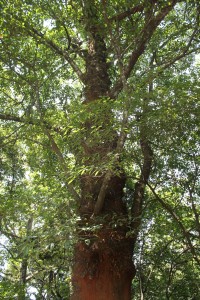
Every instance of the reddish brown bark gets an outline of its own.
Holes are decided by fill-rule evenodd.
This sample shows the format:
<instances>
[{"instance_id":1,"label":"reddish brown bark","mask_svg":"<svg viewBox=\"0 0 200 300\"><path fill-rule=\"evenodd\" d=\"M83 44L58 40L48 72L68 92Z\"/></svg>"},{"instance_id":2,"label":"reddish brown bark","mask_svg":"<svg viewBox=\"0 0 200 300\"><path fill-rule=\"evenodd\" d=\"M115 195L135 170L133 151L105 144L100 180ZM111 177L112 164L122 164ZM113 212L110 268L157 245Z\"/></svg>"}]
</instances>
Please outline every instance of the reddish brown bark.
<instances>
[{"instance_id":1,"label":"reddish brown bark","mask_svg":"<svg viewBox=\"0 0 200 300\"><path fill-rule=\"evenodd\" d=\"M86 173L81 176L80 181L81 197L79 211L81 218L81 222L79 223L78 240L75 250L72 276L73 290L71 300L131 300L131 283L135 275L135 271L132 258L134 247L139 229L141 218L141 210L144 190L149 174L149 154L146 145L141 144L144 156L144 165L140 179L136 186L132 211L134 222L132 222L132 228L134 231L134 237L130 238L126 235L128 231L126 220L122 225L118 222L120 218L126 219L128 215L123 199L123 190L125 186L126 179L123 171L120 166L119 155L111 169L105 170L97 176L92 176L91 173ZM88 109L88 117L83 125L85 129L85 136L82 142L84 161L85 165L89 168L94 165L109 164L109 153L116 154L119 137L112 127L112 114L111 110L106 113L106 119L99 123L90 110L91 103L107 97L110 90L110 81L107 60L107 51L102 28L96 21L97 17L94 5L88 10L86 5L84 13L88 21L86 25L88 36L88 48L86 58L85 91L85 99L84 104L87 111ZM135 51L125 73L127 79L132 69L138 58L144 50L146 42L142 40L140 49ZM91 128L97 126L99 133L98 141L95 142L95 135L93 138ZM107 128L111 128L109 139L105 133ZM93 231L94 225L102 226L97 231ZM100 204L97 208L95 204L99 201ZM90 231L85 232L86 225ZM111 101L108 97L106 101ZM113 226L114 218L116 221Z\"/></svg>"},{"instance_id":2,"label":"reddish brown bark","mask_svg":"<svg viewBox=\"0 0 200 300\"><path fill-rule=\"evenodd\" d=\"M102 230L98 237L94 237L94 239L90 239L90 245L86 245L83 240L78 243L76 248L75 255L74 275L73 278L74 292L70 300L131 300L131 283L135 272L132 261L132 241L125 236L125 232L118 230L106 230Z\"/></svg>"},{"instance_id":3,"label":"reddish brown bark","mask_svg":"<svg viewBox=\"0 0 200 300\"><path fill-rule=\"evenodd\" d=\"M79 239L75 249L72 279L73 287L73 294L70 300L131 300L131 283L135 273L132 260L133 247L132 240L126 237L127 229L121 227L116 223L116 229L112 225L114 216L127 217L127 212L125 206L122 200L123 196L123 189L125 185L125 178L122 170L116 166L116 176L114 171L106 177L107 172L94 176L86 173L81 176L80 184L81 192L81 198L79 211L81 218L78 235ZM108 153L115 151L118 137L116 133L111 131L109 140L104 138L104 132L108 126L112 128L112 125L108 124L111 117L111 111L107 112L107 118L102 122L100 131L101 137L95 145L90 132L90 127L95 125L95 119L90 112L90 103L107 96L110 84L110 80L108 74L108 66L106 62L107 53L101 29L96 26L96 20L94 23L95 11L91 17L90 12L85 14L91 18L87 28L89 33L88 44L88 50L86 64L86 76L85 99L84 104L86 109L88 109L88 118L84 125L86 131L86 135L83 141L83 148L85 160L85 164L89 166L95 164L101 165L102 162L109 158ZM101 208L97 210L100 216L96 216L95 204L100 195L102 195L102 203ZM94 232L91 227L96 224L97 225L102 224L103 227ZM83 229L86 225L91 228L89 232L84 232ZM94 157L98 152L98 158L94 162ZM108 176L109 179L105 181Z\"/></svg>"},{"instance_id":4,"label":"reddish brown bark","mask_svg":"<svg viewBox=\"0 0 200 300\"><path fill-rule=\"evenodd\" d=\"M80 209L80 213L82 217L80 224L79 235L79 241L76 246L75 250L73 272L72 280L73 286L73 294L70 300L99 300L103 299L114 300L131 300L131 283L135 273L132 259L133 251L133 240L126 236L127 231L126 222L127 212L124 204L122 200L123 196L123 189L125 184L125 180L124 176L113 176L110 180L105 195L105 202L100 216L95 216L91 218L95 203L90 197L92 195L94 200L101 188L102 178L96 179L88 176L87 179L83 178L82 193L82 204ZM118 218L124 220L124 224L119 224ZM88 231L84 230L83 227L88 227ZM91 230L97 226L98 230ZM87 192L89 190L89 196Z\"/></svg>"}]
</instances>

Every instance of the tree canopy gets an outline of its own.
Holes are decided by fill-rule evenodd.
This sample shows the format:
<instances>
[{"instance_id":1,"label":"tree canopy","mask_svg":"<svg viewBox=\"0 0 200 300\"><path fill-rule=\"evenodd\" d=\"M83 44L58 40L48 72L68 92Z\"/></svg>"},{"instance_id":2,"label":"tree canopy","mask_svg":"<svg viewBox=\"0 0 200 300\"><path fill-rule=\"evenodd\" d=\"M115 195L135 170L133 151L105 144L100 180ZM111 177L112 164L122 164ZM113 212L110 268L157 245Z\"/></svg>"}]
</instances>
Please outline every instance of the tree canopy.
<instances>
[{"instance_id":1,"label":"tree canopy","mask_svg":"<svg viewBox=\"0 0 200 300\"><path fill-rule=\"evenodd\" d=\"M200 68L199 49L199 22L200 6L199 1L136 1L123 0L107 1L17 0L7 1L1 0L0 5L1 10L0 55L0 125L0 176L1 180L0 191L0 255L1 269L0 296L4 299L69 299L72 292L71 277L75 245L83 245L94 252L103 246L95 238L109 232L109 239L130 241L135 269L135 276L132 283L132 299L199 299L200 278L200 209L198 196L199 190L199 72ZM80 276L98 276L95 263L91 272ZM121 256L115 263L120 264Z\"/></svg>"}]
</instances>

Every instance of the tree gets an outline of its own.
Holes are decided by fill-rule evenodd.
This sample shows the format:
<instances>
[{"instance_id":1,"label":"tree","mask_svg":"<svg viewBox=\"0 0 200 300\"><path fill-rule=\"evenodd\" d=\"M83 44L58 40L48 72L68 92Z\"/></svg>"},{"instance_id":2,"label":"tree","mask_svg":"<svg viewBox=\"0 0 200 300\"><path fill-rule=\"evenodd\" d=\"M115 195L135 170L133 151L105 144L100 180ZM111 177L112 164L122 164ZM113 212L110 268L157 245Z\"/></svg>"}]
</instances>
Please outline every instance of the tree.
<instances>
[{"instance_id":1,"label":"tree","mask_svg":"<svg viewBox=\"0 0 200 300\"><path fill-rule=\"evenodd\" d=\"M176 247L185 244L196 266L199 262L198 238L199 234L199 209L197 205L197 145L197 87L198 67L194 68L194 55L198 52L199 8L198 1L87 1L15 1L2 1L3 10L1 45L1 93L2 109L0 116L2 127L2 151L3 179L2 194L8 198L6 205L2 203L2 231L5 236L12 238L11 253L13 253L13 239L23 239L17 244L25 246L20 257L21 282L19 281L24 299L28 280L27 271L32 271L33 280L44 283L41 289L46 291L46 299L68 297L68 288L59 288L54 276L59 273L62 259L55 262L52 256L59 258L59 247L65 239L72 239L71 229L76 236L72 273L73 292L70 299L131 299L131 285L137 270L141 279L140 267L133 264L133 254L137 259L143 244L140 239L157 224L161 225L166 222L156 215L161 206L166 217L173 220L172 232L179 237ZM41 257L30 257L35 248L39 254L44 248L43 261L50 281L42 280L33 271L41 268ZM18 206L20 218L16 235L12 231L14 204ZM38 235L45 229L49 247L45 247ZM140 279L141 300L144 294L144 283ZM152 244L144 237L144 247ZM66 275L69 271L68 263L63 268ZM30 202L26 202L25 184ZM54 226L56 230L52 235L48 230ZM152 242L159 233L157 227ZM11 215L5 213L7 204ZM171 292L166 288L168 299ZM172 281L169 276L168 288ZM170 266L174 267L172 258ZM50 254L49 260L44 259Z\"/></svg>"}]
</instances>

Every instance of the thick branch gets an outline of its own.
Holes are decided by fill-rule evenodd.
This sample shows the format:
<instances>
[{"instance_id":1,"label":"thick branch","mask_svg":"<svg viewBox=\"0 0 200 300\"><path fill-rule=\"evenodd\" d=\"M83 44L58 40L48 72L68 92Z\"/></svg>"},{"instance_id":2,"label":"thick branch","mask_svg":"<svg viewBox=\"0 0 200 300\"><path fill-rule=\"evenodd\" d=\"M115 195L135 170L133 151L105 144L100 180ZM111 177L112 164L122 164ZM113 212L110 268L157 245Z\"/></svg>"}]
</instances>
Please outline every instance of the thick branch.
<instances>
[{"instance_id":1,"label":"thick branch","mask_svg":"<svg viewBox=\"0 0 200 300\"><path fill-rule=\"evenodd\" d=\"M68 52L63 50L51 40L45 37L45 35L34 28L31 28L29 31L30 34L35 37L35 36L40 38L41 43L42 43L49 46L52 49L58 54L64 58L71 66L74 71L78 76L82 83L85 84L85 76L74 61L69 55L70 54L66 53Z\"/></svg>"},{"instance_id":2,"label":"thick branch","mask_svg":"<svg viewBox=\"0 0 200 300\"><path fill-rule=\"evenodd\" d=\"M37 121L39 120L34 120L29 118L19 117L14 115L8 114L0 114L0 120L7 121L13 121L19 123L21 123L29 125L42 126L41 122ZM45 125L47 129L52 130L57 133L62 133L60 128L56 127L53 127L46 123L48 122L44 121L43 124L44 125Z\"/></svg>"},{"instance_id":3,"label":"thick branch","mask_svg":"<svg viewBox=\"0 0 200 300\"><path fill-rule=\"evenodd\" d=\"M161 10L157 15L146 21L144 26L140 34L138 35L139 37L135 43L136 47L133 51L129 59L129 61L126 67L125 68L124 75L127 81L134 67L140 56L144 53L146 46L153 35L155 31L161 22L166 16L173 8L178 1L176 0L175 0L170 3L172 4L163 7ZM115 99L123 88L123 83L121 77L116 83L109 93L109 97Z\"/></svg>"},{"instance_id":4,"label":"thick branch","mask_svg":"<svg viewBox=\"0 0 200 300\"><path fill-rule=\"evenodd\" d=\"M151 148L147 133L147 126L145 121L145 117L149 109L148 105L148 101L149 100L148 98L143 100L143 114L140 121L140 143L141 149L143 156L143 164L141 170L141 174L139 179L136 183L135 185L135 189L133 199L133 203L131 209L132 220L131 225L134 231L134 240L136 241L141 221L142 209L143 202L145 189L148 182L152 166L153 156L153 152ZM153 87L152 81L149 85L149 93L153 92L152 91ZM150 63L150 67L152 65L153 61L153 59Z\"/></svg>"},{"instance_id":5,"label":"thick branch","mask_svg":"<svg viewBox=\"0 0 200 300\"><path fill-rule=\"evenodd\" d=\"M120 21L138 12L142 12L144 9L145 5L144 4L140 4L127 10L110 18L107 20L112 21Z\"/></svg>"},{"instance_id":6,"label":"thick branch","mask_svg":"<svg viewBox=\"0 0 200 300\"><path fill-rule=\"evenodd\" d=\"M126 140L127 134L125 128L128 122L128 113L127 108L126 106L123 111L123 118L122 122L121 131L118 138L117 145L115 151L115 155L113 163L113 166L117 164L119 160L120 154L122 151ZM103 207L105 199L106 193L107 188L109 184L109 182L112 176L112 171L108 170L104 177L102 185L95 206L94 211L94 215L96 215L100 213ZM121 57L120 52L121 54L120 48L116 42L115 46L118 59L118 61L120 69L120 75L122 80L124 91L127 92L127 96L128 98L128 93L127 89L126 80L124 74L124 69L123 64L121 60ZM127 102L126 105L127 106Z\"/></svg>"},{"instance_id":7,"label":"thick branch","mask_svg":"<svg viewBox=\"0 0 200 300\"><path fill-rule=\"evenodd\" d=\"M112 176L112 172L109 170L108 170L104 177L99 194L95 205L93 215L98 215L101 211L103 207L105 199L106 193L107 188L109 184L109 182ZM128 119L128 115L126 110L124 113L121 131L117 142L117 146L115 152L116 152L115 155L113 163L113 165L116 165L117 164L119 160L120 154L122 152L126 138L127 134L125 130L125 126L126 126Z\"/></svg>"},{"instance_id":8,"label":"thick branch","mask_svg":"<svg viewBox=\"0 0 200 300\"><path fill-rule=\"evenodd\" d=\"M25 285L27 281L27 277L28 263L28 257L26 256L22 258L21 266L20 271L20 283L23 285ZM30 217L28 220L27 224L26 233L26 238L29 237L30 234L32 230L33 221L33 217ZM25 294L25 289L23 291Z\"/></svg>"},{"instance_id":9,"label":"thick branch","mask_svg":"<svg viewBox=\"0 0 200 300\"><path fill-rule=\"evenodd\" d=\"M99 194L97 200L95 204L93 215L98 215L101 211L103 207L105 199L105 197L108 185L112 175L111 171L108 171L104 177Z\"/></svg>"},{"instance_id":10,"label":"thick branch","mask_svg":"<svg viewBox=\"0 0 200 300\"><path fill-rule=\"evenodd\" d=\"M198 47L194 49L190 49L193 41L194 41L196 36L197 38L199 34L199 22L200 12L198 12L196 20L196 25L187 43L176 56L171 58L170 60L163 62L162 61L159 65L158 63L159 70L158 75L167 68L173 65L176 61L180 60L186 56L194 52L199 50L199 47ZM167 42L166 42L159 46L159 48L160 48L164 47Z\"/></svg>"},{"instance_id":11,"label":"thick branch","mask_svg":"<svg viewBox=\"0 0 200 300\"><path fill-rule=\"evenodd\" d=\"M143 164L140 177L138 181L136 182L135 187L133 198L133 202L131 210L131 214L132 218L131 226L134 231L134 240L136 240L139 231L139 227L141 222L142 207L146 185L147 185L151 170L153 157L153 153L148 141L145 139L141 139L141 147L143 154Z\"/></svg>"},{"instance_id":12,"label":"thick branch","mask_svg":"<svg viewBox=\"0 0 200 300\"><path fill-rule=\"evenodd\" d=\"M200 239L200 214L196 206L194 199L193 193L195 193L195 185L198 185L199 173L199 169L197 165L195 167L193 183L191 182L187 182L187 188L189 193L189 197L191 202L192 208L194 215L196 224L196 228L198 232L199 237Z\"/></svg>"}]
</instances>

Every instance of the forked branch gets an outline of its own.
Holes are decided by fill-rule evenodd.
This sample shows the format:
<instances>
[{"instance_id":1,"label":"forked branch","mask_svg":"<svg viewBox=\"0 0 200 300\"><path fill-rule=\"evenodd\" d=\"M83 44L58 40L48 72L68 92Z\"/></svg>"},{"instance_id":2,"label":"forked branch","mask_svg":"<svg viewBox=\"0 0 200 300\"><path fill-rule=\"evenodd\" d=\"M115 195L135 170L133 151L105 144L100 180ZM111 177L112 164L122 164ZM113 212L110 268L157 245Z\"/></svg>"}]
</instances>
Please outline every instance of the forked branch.
<instances>
[{"instance_id":1,"label":"forked branch","mask_svg":"<svg viewBox=\"0 0 200 300\"><path fill-rule=\"evenodd\" d=\"M71 66L74 71L77 75L83 84L85 84L85 76L75 62L66 51L62 50L58 45L51 40L46 37L45 36L45 35L34 28L32 28L28 30L28 31L30 35L36 38L40 37L40 42L48 46L53 50L59 55L63 57Z\"/></svg>"},{"instance_id":2,"label":"forked branch","mask_svg":"<svg viewBox=\"0 0 200 300\"><path fill-rule=\"evenodd\" d=\"M149 19L147 19L139 35L138 34L138 38L135 42L135 48L132 52L129 58L128 64L125 66L124 75L127 81L128 77L129 78L132 71L139 58L144 52L147 44L153 35L155 31L161 22L169 13L173 8L178 1L174 0L175 1L172 1L167 5L162 8L159 13L158 13ZM121 78L119 78L119 79L108 93L110 98L115 99L121 91L123 88L123 83Z\"/></svg>"}]
</instances>

